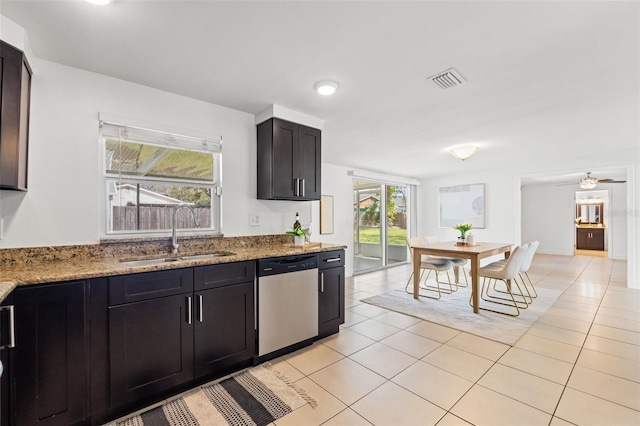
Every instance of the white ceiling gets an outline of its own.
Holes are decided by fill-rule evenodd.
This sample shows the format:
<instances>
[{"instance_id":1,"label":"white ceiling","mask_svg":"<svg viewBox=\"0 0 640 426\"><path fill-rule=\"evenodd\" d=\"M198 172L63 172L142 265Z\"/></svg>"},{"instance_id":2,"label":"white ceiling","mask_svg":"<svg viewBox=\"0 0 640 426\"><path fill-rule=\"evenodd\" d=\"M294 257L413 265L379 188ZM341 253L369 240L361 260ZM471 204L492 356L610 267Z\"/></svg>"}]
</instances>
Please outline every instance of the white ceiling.
<instances>
[{"instance_id":1,"label":"white ceiling","mask_svg":"<svg viewBox=\"0 0 640 426\"><path fill-rule=\"evenodd\" d=\"M272 103L324 119L323 162L413 177L424 177L481 171L498 167L520 170L530 182L552 178L556 180L579 179L580 174L590 170L600 178L618 178L625 171L615 167L597 169L603 159L627 165L629 153L637 154L639 139L638 123L640 91L640 3L635 1L503 2L462 1L372 2L116 1L103 8L80 1L0 1L0 13L26 29L34 56L255 114ZM444 91L424 79L453 66L467 81L464 85ZM449 146L471 142L480 145L480 152L463 163L447 154ZM341 85L335 96L323 97L312 91L315 81L332 78ZM581 170L586 163L594 168Z\"/></svg>"}]
</instances>

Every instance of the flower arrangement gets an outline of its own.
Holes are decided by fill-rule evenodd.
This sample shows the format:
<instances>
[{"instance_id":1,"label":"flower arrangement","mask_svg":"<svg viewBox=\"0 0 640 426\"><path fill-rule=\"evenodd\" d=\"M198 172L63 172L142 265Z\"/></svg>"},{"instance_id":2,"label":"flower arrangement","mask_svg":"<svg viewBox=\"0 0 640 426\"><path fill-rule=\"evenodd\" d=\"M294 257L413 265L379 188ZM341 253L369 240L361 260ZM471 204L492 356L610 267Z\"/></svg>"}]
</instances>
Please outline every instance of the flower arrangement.
<instances>
[{"instance_id":1,"label":"flower arrangement","mask_svg":"<svg viewBox=\"0 0 640 426\"><path fill-rule=\"evenodd\" d=\"M470 223L458 223L453 226L454 230L455 229L461 232L461 238L464 239L465 237L466 232L467 232L472 228L472 224Z\"/></svg>"}]
</instances>

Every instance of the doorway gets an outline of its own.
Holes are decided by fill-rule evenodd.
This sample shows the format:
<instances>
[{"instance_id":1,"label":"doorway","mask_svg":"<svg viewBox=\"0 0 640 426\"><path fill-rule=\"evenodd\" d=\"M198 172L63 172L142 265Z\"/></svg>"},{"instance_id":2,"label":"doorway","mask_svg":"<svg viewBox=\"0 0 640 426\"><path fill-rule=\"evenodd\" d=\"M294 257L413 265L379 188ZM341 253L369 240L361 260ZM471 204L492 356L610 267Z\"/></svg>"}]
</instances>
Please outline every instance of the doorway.
<instances>
[{"instance_id":1,"label":"doorway","mask_svg":"<svg viewBox=\"0 0 640 426\"><path fill-rule=\"evenodd\" d=\"M408 260L406 245L407 232L408 186L370 181L354 180L353 186L354 200L354 274L366 272L391 266L395 264L404 263Z\"/></svg>"},{"instance_id":2,"label":"doorway","mask_svg":"<svg viewBox=\"0 0 640 426\"><path fill-rule=\"evenodd\" d=\"M610 232L605 213L609 205L609 190L594 190L592 191L577 191L575 194L575 225L576 229L575 236L575 254L606 257L609 245Z\"/></svg>"}]
</instances>

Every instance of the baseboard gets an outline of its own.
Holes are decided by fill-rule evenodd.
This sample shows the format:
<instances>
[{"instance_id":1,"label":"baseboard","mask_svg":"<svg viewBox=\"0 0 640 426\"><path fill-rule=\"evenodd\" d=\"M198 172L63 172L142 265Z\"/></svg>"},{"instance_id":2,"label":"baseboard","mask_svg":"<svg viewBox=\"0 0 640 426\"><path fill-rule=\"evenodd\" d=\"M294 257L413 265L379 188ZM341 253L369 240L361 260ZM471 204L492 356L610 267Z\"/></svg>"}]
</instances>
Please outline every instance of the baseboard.
<instances>
[{"instance_id":1,"label":"baseboard","mask_svg":"<svg viewBox=\"0 0 640 426\"><path fill-rule=\"evenodd\" d=\"M628 260L628 258L626 255L622 255L612 254L609 252L609 258L615 260Z\"/></svg>"},{"instance_id":2,"label":"baseboard","mask_svg":"<svg viewBox=\"0 0 640 426\"><path fill-rule=\"evenodd\" d=\"M537 250L537 253L542 254L556 255L569 256L573 256L574 254L574 252L572 251L568 252L564 251L548 250Z\"/></svg>"}]
</instances>

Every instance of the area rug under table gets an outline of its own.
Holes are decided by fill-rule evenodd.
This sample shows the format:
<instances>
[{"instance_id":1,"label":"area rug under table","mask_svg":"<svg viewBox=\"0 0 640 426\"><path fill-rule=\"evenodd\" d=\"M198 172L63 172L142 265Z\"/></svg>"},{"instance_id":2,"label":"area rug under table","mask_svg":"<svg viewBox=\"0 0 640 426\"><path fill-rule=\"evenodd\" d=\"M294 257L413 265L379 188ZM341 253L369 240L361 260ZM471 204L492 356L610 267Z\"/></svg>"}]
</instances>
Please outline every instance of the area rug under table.
<instances>
[{"instance_id":1,"label":"area rug under table","mask_svg":"<svg viewBox=\"0 0 640 426\"><path fill-rule=\"evenodd\" d=\"M533 323L552 306L562 292L544 288L537 288L538 296L527 309L521 309L519 317L512 317L481 310L478 314L474 314L469 302L471 292L470 287L463 287L451 294L443 294L440 300L436 300L423 297L415 300L412 295L405 292L403 288L389 291L383 294L364 299L360 301L405 314L510 345L514 345L521 336L526 333ZM481 305L487 303L481 301Z\"/></svg>"},{"instance_id":2,"label":"area rug under table","mask_svg":"<svg viewBox=\"0 0 640 426\"><path fill-rule=\"evenodd\" d=\"M106 426L179 426L266 425L308 403L314 406L315 402L304 390L292 383L276 370L262 365L235 375L218 383L201 386L161 405L125 419L120 419Z\"/></svg>"}]
</instances>

